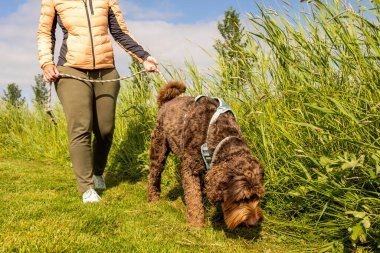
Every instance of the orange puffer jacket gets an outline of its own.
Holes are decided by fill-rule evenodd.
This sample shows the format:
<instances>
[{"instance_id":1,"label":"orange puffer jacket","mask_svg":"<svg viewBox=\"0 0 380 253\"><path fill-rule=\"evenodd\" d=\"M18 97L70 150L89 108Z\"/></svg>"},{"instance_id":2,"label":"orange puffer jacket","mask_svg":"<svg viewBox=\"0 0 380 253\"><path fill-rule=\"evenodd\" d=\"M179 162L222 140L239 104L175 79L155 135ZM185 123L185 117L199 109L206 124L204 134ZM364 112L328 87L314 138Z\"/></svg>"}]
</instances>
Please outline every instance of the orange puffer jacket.
<instances>
[{"instance_id":1,"label":"orange puffer jacket","mask_svg":"<svg viewBox=\"0 0 380 253\"><path fill-rule=\"evenodd\" d=\"M91 69L114 68L114 55L112 45L108 33L108 29L116 42L134 58L141 62L146 59L149 55L133 38L129 33L122 16L117 0L42 0L41 5L41 12L37 36L38 40L39 63L42 69L49 64L54 64L55 29L57 24L62 28L63 34L63 41L58 59L57 66L66 66L83 69Z\"/></svg>"}]
</instances>

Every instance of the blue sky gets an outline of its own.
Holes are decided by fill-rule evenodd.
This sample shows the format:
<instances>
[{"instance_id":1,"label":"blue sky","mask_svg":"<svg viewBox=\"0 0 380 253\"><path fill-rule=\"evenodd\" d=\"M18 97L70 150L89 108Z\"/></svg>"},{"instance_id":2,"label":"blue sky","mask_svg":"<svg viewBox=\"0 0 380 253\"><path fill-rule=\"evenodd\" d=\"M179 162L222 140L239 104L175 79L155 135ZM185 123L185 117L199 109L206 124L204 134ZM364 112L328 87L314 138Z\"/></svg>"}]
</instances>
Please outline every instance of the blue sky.
<instances>
[{"instance_id":1,"label":"blue sky","mask_svg":"<svg viewBox=\"0 0 380 253\"><path fill-rule=\"evenodd\" d=\"M162 0L143 0L138 2L143 6L149 6L153 9L170 11L178 15L171 18L170 21L175 22L188 23L197 22L201 22L213 20L223 15L225 10L232 6L240 12L245 12L253 10L255 7L254 0L188 0L184 1Z\"/></svg>"},{"instance_id":2,"label":"blue sky","mask_svg":"<svg viewBox=\"0 0 380 253\"><path fill-rule=\"evenodd\" d=\"M13 0L9 1L5 0L1 0L0 3L0 16L5 16L15 11L19 5L25 2L25 0Z\"/></svg>"},{"instance_id":3,"label":"blue sky","mask_svg":"<svg viewBox=\"0 0 380 253\"><path fill-rule=\"evenodd\" d=\"M180 1L170 0L147 0L133 1L119 0L120 3L127 2L134 2L141 6L151 9L161 10L166 13L174 13L176 14L165 18L173 22L186 23L201 22L213 20L219 17L231 6L232 6L241 13L255 11L255 1L251 0L184 0ZM20 5L26 2L26 0L0 0L0 17L4 17L16 11ZM280 10L283 5L281 0L264 1L261 3L275 8ZM290 0L289 2L296 6L300 4L298 0Z\"/></svg>"},{"instance_id":4,"label":"blue sky","mask_svg":"<svg viewBox=\"0 0 380 253\"><path fill-rule=\"evenodd\" d=\"M260 3L268 7L278 10L282 10L286 5L280 0L199 0L184 0L180 1L170 0L133 0L129 1L125 0L118 0L121 4L128 2L134 2L144 8L155 9L164 13L173 13L161 18L176 23L184 23L203 22L213 20L223 15L224 11L233 6L238 11L243 14L247 12L257 12L256 3ZM28 0L0 0L0 17L6 16L16 11L19 6ZM289 3L296 9L306 5L297 0L288 0ZM355 5L360 2L364 4L368 4L369 0L356 1L352 0L346 1ZM131 13L131 15L140 17L143 15L143 11L138 15Z\"/></svg>"},{"instance_id":5,"label":"blue sky","mask_svg":"<svg viewBox=\"0 0 380 253\"><path fill-rule=\"evenodd\" d=\"M301 9L307 8L307 4L296 0L179 0L119 0L128 28L134 36L151 54L157 58L161 65L168 67L182 68L186 61L191 61L203 72L207 72L214 62L208 53L212 54L215 41L220 35L217 29L217 23L223 19L224 13L231 6L238 11L243 22L247 17L247 13L258 15L256 4L282 12L287 8L292 10L289 15L299 16ZM34 76L42 72L38 64L38 57L36 36L39 18L41 0L0 0L0 54L3 58L0 62L0 97L7 84L14 82L22 88L26 96L32 94L31 86L34 82ZM123 76L129 71L128 67L131 61L129 56L115 44L114 46L116 67ZM340 0L355 5L361 3L367 5L370 0ZM61 30L57 28L57 46L59 50ZM284 2L290 3L292 7L288 7Z\"/></svg>"}]
</instances>

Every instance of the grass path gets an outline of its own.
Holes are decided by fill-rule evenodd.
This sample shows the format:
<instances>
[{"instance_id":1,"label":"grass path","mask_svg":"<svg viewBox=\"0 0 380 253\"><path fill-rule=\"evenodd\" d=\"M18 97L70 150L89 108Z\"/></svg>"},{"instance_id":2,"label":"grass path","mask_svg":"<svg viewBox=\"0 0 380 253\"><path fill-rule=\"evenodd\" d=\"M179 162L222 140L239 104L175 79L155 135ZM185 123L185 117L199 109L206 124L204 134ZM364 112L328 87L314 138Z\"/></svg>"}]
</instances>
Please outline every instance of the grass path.
<instances>
[{"instance_id":1,"label":"grass path","mask_svg":"<svg viewBox=\"0 0 380 253\"><path fill-rule=\"evenodd\" d=\"M76 190L75 178L70 167L47 162L12 160L0 158L0 252L140 252L296 252L305 252L307 245L289 243L281 236L270 233L270 228L264 223L260 232L243 230L232 232L228 231L221 225L216 225L208 219L208 226L203 229L194 229L187 226L185 222L185 207L180 196L176 199L165 197L167 192L163 192L163 199L157 204L147 203L146 181L142 181L135 183L124 181L119 182L108 178L107 182L110 187L102 194L102 203L92 204L82 204L80 195Z\"/></svg>"}]
</instances>

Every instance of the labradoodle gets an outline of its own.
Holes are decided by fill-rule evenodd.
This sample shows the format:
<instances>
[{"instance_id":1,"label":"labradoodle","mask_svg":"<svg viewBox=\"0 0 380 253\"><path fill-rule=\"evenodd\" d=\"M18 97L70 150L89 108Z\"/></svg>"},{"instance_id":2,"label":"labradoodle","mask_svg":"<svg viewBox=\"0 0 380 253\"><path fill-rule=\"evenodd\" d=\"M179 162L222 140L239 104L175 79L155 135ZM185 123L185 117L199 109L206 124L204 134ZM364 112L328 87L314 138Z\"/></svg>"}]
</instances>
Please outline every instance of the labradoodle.
<instances>
[{"instance_id":1,"label":"labradoodle","mask_svg":"<svg viewBox=\"0 0 380 253\"><path fill-rule=\"evenodd\" d=\"M202 202L202 186L209 200L214 203L221 202L225 222L228 228L232 230L238 226L249 227L257 225L263 218L263 213L260 204L260 198L264 195L263 178L263 168L257 159L253 157L239 127L232 111L228 110L221 113L217 118L210 122L219 105L218 100L207 97L202 97L197 100L193 97L179 95L185 92L186 86L180 81L171 81L164 85L158 93L158 104L159 108L156 125L152 133L150 153L149 187L149 201L155 201L159 199L161 190L160 185L162 173L167 155L172 152L180 158L181 162L180 169L187 208L187 221L191 226L204 227L204 208ZM201 145L207 143L209 153L212 158L210 168L206 171L206 162L202 156Z\"/></svg>"}]
</instances>

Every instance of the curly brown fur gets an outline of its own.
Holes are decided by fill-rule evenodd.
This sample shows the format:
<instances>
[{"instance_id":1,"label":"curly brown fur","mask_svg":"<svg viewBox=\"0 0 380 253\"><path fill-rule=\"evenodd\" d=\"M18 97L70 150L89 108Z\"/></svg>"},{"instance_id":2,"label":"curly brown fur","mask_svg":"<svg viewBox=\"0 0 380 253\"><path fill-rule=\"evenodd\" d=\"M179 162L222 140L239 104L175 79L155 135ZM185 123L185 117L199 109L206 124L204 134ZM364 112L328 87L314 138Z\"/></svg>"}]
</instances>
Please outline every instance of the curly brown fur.
<instances>
[{"instance_id":1,"label":"curly brown fur","mask_svg":"<svg viewBox=\"0 0 380 253\"><path fill-rule=\"evenodd\" d=\"M170 81L160 89L157 99L158 107L160 108L162 105L163 104L172 99L178 96L186 91L186 87L184 83L180 81Z\"/></svg>"},{"instance_id":2,"label":"curly brown fur","mask_svg":"<svg viewBox=\"0 0 380 253\"><path fill-rule=\"evenodd\" d=\"M228 112L221 114L215 123L209 126L210 119L218 107L218 102L205 96L196 102L193 97L179 96L187 89L181 81L173 81L166 84L160 91L158 95L159 108L156 125L153 131L151 140L149 182L148 190L149 194L149 201L155 201L159 199L160 193L161 174L164 168L166 158L170 151L177 155L181 160L180 168L187 207L187 220L190 225L198 227L204 226L204 210L202 202L201 176L205 175L204 189L207 196L214 203L221 202L227 228L233 229L240 225L251 227L258 224L264 217L260 206L260 198L264 195L263 178L263 169L258 160L251 155L250 150L232 113ZM200 150L200 146L207 141L210 153L214 154L212 166L207 173ZM216 146L223 140L223 145Z\"/></svg>"}]
</instances>

